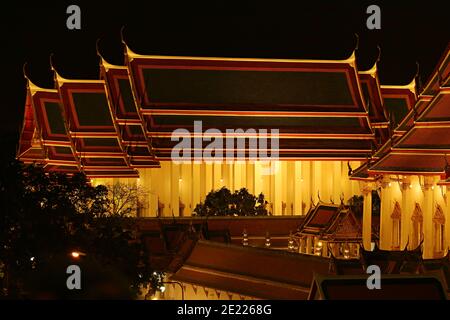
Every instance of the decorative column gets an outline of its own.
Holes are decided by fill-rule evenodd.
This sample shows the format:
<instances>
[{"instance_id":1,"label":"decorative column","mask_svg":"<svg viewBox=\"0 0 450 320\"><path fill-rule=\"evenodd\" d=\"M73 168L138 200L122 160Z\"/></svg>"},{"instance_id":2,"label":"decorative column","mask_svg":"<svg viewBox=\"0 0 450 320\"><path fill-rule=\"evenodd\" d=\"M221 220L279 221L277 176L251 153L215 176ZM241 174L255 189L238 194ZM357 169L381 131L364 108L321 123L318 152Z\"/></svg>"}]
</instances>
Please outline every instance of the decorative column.
<instances>
[{"instance_id":1,"label":"decorative column","mask_svg":"<svg viewBox=\"0 0 450 320\"><path fill-rule=\"evenodd\" d=\"M192 202L191 200L192 206L192 210L194 210L197 204L199 204L201 200L200 179L201 164L197 163L192 163Z\"/></svg>"},{"instance_id":2,"label":"decorative column","mask_svg":"<svg viewBox=\"0 0 450 320\"><path fill-rule=\"evenodd\" d=\"M159 196L160 194L159 201L162 203L158 203L158 206L161 210L161 216L171 216L171 199L172 177L172 162L168 161L161 161L161 167L159 172L157 172L157 177L161 178L161 183L162 185L158 191ZM178 190L177 192L177 204L178 202ZM176 183L178 187L178 180L177 178Z\"/></svg>"},{"instance_id":3,"label":"decorative column","mask_svg":"<svg viewBox=\"0 0 450 320\"><path fill-rule=\"evenodd\" d=\"M255 161L254 165L254 173L253 178L254 182L254 193L257 197L260 193L263 193L263 179L261 173L261 164L259 161ZM266 197L268 196L266 195L265 195Z\"/></svg>"},{"instance_id":4,"label":"decorative column","mask_svg":"<svg viewBox=\"0 0 450 320\"><path fill-rule=\"evenodd\" d=\"M332 188L333 182L333 171L332 162L328 161L321 161L320 170L320 177L321 181L320 188L320 197L325 203L329 203L331 202L332 192L333 192Z\"/></svg>"},{"instance_id":5,"label":"decorative column","mask_svg":"<svg viewBox=\"0 0 450 320\"><path fill-rule=\"evenodd\" d=\"M305 252L304 247L305 246L304 243L304 239L305 238L301 237L299 239L299 253L303 253Z\"/></svg>"},{"instance_id":6,"label":"decorative column","mask_svg":"<svg viewBox=\"0 0 450 320\"><path fill-rule=\"evenodd\" d=\"M372 191L374 188L374 183L370 182L363 182L362 185L361 191L363 195L363 231L362 229L363 245L366 251L371 251L372 233Z\"/></svg>"},{"instance_id":7,"label":"decorative column","mask_svg":"<svg viewBox=\"0 0 450 320\"><path fill-rule=\"evenodd\" d=\"M279 191L281 195L281 200L282 204L281 213L283 215L288 215L292 214L291 211L291 203L292 189L289 189L290 183L293 177L292 174L288 174L288 166L290 169L289 162L291 161L280 161L280 170L276 173L279 178L281 182L281 188Z\"/></svg>"},{"instance_id":8,"label":"decorative column","mask_svg":"<svg viewBox=\"0 0 450 320\"><path fill-rule=\"evenodd\" d=\"M254 162L250 161L249 160L246 164L246 186L250 193L255 194L257 197L258 195L255 191L255 183L254 185L255 177L254 179L255 173L255 166Z\"/></svg>"},{"instance_id":9,"label":"decorative column","mask_svg":"<svg viewBox=\"0 0 450 320\"><path fill-rule=\"evenodd\" d=\"M311 179L311 161L301 161L301 177L302 199L302 215L305 215L307 213L311 206L311 199L312 191L311 186L312 188ZM303 208L303 202L305 207Z\"/></svg>"},{"instance_id":10,"label":"decorative column","mask_svg":"<svg viewBox=\"0 0 450 320\"><path fill-rule=\"evenodd\" d=\"M242 163L240 160L234 162L234 189L237 190L241 189L242 187L242 173L243 175L242 168ZM235 190L231 190L232 192Z\"/></svg>"},{"instance_id":11,"label":"decorative column","mask_svg":"<svg viewBox=\"0 0 450 320\"><path fill-rule=\"evenodd\" d=\"M295 161L294 164L294 178L293 199L294 203L293 210L293 214L296 215L302 215L303 213L302 208L303 198L302 194L303 190L302 165L301 161Z\"/></svg>"},{"instance_id":12,"label":"decorative column","mask_svg":"<svg viewBox=\"0 0 450 320\"><path fill-rule=\"evenodd\" d=\"M185 207L183 214L185 216L190 216L196 204L192 203L193 181L192 178L192 164L189 162L185 162L180 165L180 176L181 180L179 184L180 190L180 197L181 201Z\"/></svg>"},{"instance_id":13,"label":"decorative column","mask_svg":"<svg viewBox=\"0 0 450 320\"><path fill-rule=\"evenodd\" d=\"M342 187L341 190L344 200L343 198L344 203L347 203L351 196L351 181L349 180L348 173L348 166L351 164L348 162L342 162L341 167L341 176L342 180L341 183Z\"/></svg>"},{"instance_id":14,"label":"decorative column","mask_svg":"<svg viewBox=\"0 0 450 320\"><path fill-rule=\"evenodd\" d=\"M179 202L180 200L179 195L180 173L180 166L179 164L171 163L171 175L170 182L171 180L170 195L170 210L168 214L170 216L174 215L172 216L178 217L179 215Z\"/></svg>"},{"instance_id":15,"label":"decorative column","mask_svg":"<svg viewBox=\"0 0 450 320\"><path fill-rule=\"evenodd\" d=\"M412 187L411 182L411 178L408 176L404 176L401 183L402 201L401 206L402 210L401 219L401 235L400 248L404 249L410 239L409 236L411 233L412 228L411 226L412 222L411 218L414 207L414 202L412 201L411 188ZM409 241L409 246L411 245L411 241Z\"/></svg>"},{"instance_id":16,"label":"decorative column","mask_svg":"<svg viewBox=\"0 0 450 320\"><path fill-rule=\"evenodd\" d=\"M443 188L446 188L446 192L444 195L445 204L444 208L445 220L445 246L445 255L450 247L450 201L448 198L450 190L450 186L443 186Z\"/></svg>"},{"instance_id":17,"label":"decorative column","mask_svg":"<svg viewBox=\"0 0 450 320\"><path fill-rule=\"evenodd\" d=\"M424 182L422 186L422 190L424 195L423 204L423 231L424 235L423 250L423 259L430 259L434 256L433 252L434 250L433 246L434 242L433 235L433 221L434 205L433 207L434 199L434 178L429 176L424 176Z\"/></svg>"},{"instance_id":18,"label":"decorative column","mask_svg":"<svg viewBox=\"0 0 450 320\"><path fill-rule=\"evenodd\" d=\"M206 163L204 164L205 172L205 196L210 192L212 191L214 187L213 184L213 164L211 161L210 163Z\"/></svg>"},{"instance_id":19,"label":"decorative column","mask_svg":"<svg viewBox=\"0 0 450 320\"><path fill-rule=\"evenodd\" d=\"M215 190L219 190L222 186L222 180L223 182L222 173L222 167L220 162L214 162L213 165L213 189Z\"/></svg>"},{"instance_id":20,"label":"decorative column","mask_svg":"<svg viewBox=\"0 0 450 320\"><path fill-rule=\"evenodd\" d=\"M393 226L391 217L392 209L392 196L390 188L391 188L390 176L386 174L381 181L381 193L380 224L380 249L387 250L391 250L392 244L392 236Z\"/></svg>"},{"instance_id":21,"label":"decorative column","mask_svg":"<svg viewBox=\"0 0 450 320\"><path fill-rule=\"evenodd\" d=\"M234 173L233 172L233 163L229 163L227 162L222 164L223 176L224 182L224 184L232 193L234 189L233 180Z\"/></svg>"},{"instance_id":22,"label":"decorative column","mask_svg":"<svg viewBox=\"0 0 450 320\"><path fill-rule=\"evenodd\" d=\"M312 236L308 236L310 235L306 236L306 254L311 254L312 242Z\"/></svg>"},{"instance_id":23,"label":"decorative column","mask_svg":"<svg viewBox=\"0 0 450 320\"><path fill-rule=\"evenodd\" d=\"M341 162L339 161L333 161L332 163L333 177L332 182L333 180L332 191L332 198L334 202L334 203L339 204L340 202L340 198L342 191L342 187L341 166Z\"/></svg>"},{"instance_id":24,"label":"decorative column","mask_svg":"<svg viewBox=\"0 0 450 320\"><path fill-rule=\"evenodd\" d=\"M325 202L329 201L328 200L323 198L322 181L322 162L320 161L313 161L312 164L312 183L313 181L312 186L313 186L311 191L312 193L312 197L313 199L316 204L319 200L319 195L321 199L321 200Z\"/></svg>"},{"instance_id":25,"label":"decorative column","mask_svg":"<svg viewBox=\"0 0 450 320\"><path fill-rule=\"evenodd\" d=\"M324 241L322 241L322 256L327 257L329 256L328 247L328 242Z\"/></svg>"},{"instance_id":26,"label":"decorative column","mask_svg":"<svg viewBox=\"0 0 450 320\"><path fill-rule=\"evenodd\" d=\"M280 161L275 161L274 166L276 169L274 174L273 175L272 193L273 205L274 205L273 210L274 208L273 214L276 215L282 215L283 190L282 175L282 166Z\"/></svg>"}]
</instances>

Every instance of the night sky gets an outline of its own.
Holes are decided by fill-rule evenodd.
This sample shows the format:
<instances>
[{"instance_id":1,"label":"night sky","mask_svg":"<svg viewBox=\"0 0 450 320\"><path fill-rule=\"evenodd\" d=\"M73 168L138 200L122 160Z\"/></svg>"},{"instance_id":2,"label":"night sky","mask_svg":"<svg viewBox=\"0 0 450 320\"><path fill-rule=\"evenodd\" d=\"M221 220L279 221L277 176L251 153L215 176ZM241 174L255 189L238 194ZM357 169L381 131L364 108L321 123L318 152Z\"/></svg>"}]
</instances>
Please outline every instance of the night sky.
<instances>
[{"instance_id":1,"label":"night sky","mask_svg":"<svg viewBox=\"0 0 450 320\"><path fill-rule=\"evenodd\" d=\"M2 40L2 112L0 127L1 142L6 147L3 152L14 152L23 115L26 89L22 69L23 63L28 62L28 73L33 82L44 87L53 87L53 78L49 64L49 56L53 52L55 67L61 75L67 78L99 78L98 60L95 42L100 38L100 49L105 59L112 63L123 64L123 49L120 39L120 28L125 25L124 36L129 46L137 53L148 54L233 57L343 59L350 55L356 43L355 33L359 34L359 48L357 55L359 69L367 69L374 63L378 55L377 45L381 46L380 76L382 84L408 84L416 73L416 60L420 65L420 76L424 84L450 41L450 30L449 5L442 1L297 1L295 5L279 1L265 2L215 2L208 4L202 2L186 1L182 4L172 1L159 2L147 1L97 1L93 3L73 0L36 3L15 1L2 8L1 22ZM81 7L81 30L67 30L66 25L66 7L74 3ZM366 25L366 7L374 3L381 7L381 30L367 30Z\"/></svg>"}]
</instances>

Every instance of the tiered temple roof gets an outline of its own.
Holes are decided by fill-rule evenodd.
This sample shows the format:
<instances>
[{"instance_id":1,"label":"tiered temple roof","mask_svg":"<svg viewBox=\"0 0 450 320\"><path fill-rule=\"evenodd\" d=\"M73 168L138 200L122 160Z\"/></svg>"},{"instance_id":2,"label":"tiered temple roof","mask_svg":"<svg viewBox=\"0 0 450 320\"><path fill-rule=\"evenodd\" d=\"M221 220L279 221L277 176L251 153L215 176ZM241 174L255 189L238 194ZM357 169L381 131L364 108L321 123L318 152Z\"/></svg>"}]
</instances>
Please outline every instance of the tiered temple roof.
<instances>
[{"instance_id":1,"label":"tiered temple roof","mask_svg":"<svg viewBox=\"0 0 450 320\"><path fill-rule=\"evenodd\" d=\"M448 154L450 150L450 137L448 133L450 128L450 44L431 77L419 95L413 106L402 120L396 125L392 136L373 156L370 162L356 170L353 175L353 179L371 179L382 174L408 174L431 175L441 175L442 179L441 184L449 184L450 170Z\"/></svg>"},{"instance_id":2,"label":"tiered temple roof","mask_svg":"<svg viewBox=\"0 0 450 320\"><path fill-rule=\"evenodd\" d=\"M368 71L358 71L354 52L346 60L294 60L185 57L139 55L126 46L124 66L111 65L100 56L100 80L67 80L53 69L55 74L55 87L51 89L40 88L29 80L23 125L17 157L26 163L38 162L44 164L49 171L75 172L81 170L91 177L137 177L139 167L158 167L161 160L170 160L171 150L178 142L170 140L173 130L181 127L193 132L194 121L202 121L202 131L215 128L225 133L225 129L279 129L279 155L281 159L302 160L365 160L389 138L389 121L396 124L416 106L415 82L405 86L380 86L376 64ZM435 83L426 87L426 92L434 92L444 100L448 92L437 88ZM248 138L255 135L249 132L238 136ZM447 66L441 74L448 80ZM419 143L407 139L406 143ZM203 147L210 143L204 140ZM267 149L271 147L269 138Z\"/></svg>"}]
</instances>

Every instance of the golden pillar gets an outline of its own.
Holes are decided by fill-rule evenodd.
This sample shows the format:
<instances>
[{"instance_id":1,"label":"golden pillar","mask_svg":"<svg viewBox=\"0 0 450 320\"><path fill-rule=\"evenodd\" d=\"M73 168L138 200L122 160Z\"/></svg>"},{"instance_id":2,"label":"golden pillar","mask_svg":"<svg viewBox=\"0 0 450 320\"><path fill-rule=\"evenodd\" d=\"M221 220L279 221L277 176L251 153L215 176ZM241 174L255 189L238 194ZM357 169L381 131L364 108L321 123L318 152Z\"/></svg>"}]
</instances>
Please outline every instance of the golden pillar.
<instances>
[{"instance_id":1,"label":"golden pillar","mask_svg":"<svg viewBox=\"0 0 450 320\"><path fill-rule=\"evenodd\" d=\"M411 187L412 189L411 178L408 176L404 176L401 182L402 201L401 206L402 210L401 221L401 235L400 248L403 250L408 243L408 240L411 244L410 235L412 231L412 221L411 219L414 208L414 203L412 200L412 192Z\"/></svg>"},{"instance_id":2,"label":"golden pillar","mask_svg":"<svg viewBox=\"0 0 450 320\"><path fill-rule=\"evenodd\" d=\"M213 189L215 190L219 190L222 186L223 177L222 176L222 170L221 163L219 162L214 162L213 165Z\"/></svg>"},{"instance_id":3,"label":"golden pillar","mask_svg":"<svg viewBox=\"0 0 450 320\"><path fill-rule=\"evenodd\" d=\"M340 203L340 199L342 192L342 185L341 166L341 162L339 161L333 161L332 164L332 182L333 180L332 189L332 194L331 196L334 202L334 203L338 204Z\"/></svg>"},{"instance_id":4,"label":"golden pillar","mask_svg":"<svg viewBox=\"0 0 450 320\"><path fill-rule=\"evenodd\" d=\"M175 163L171 162L170 193L170 209L169 216L171 215L176 217L179 216L179 205L180 197L179 193L180 185L180 165Z\"/></svg>"},{"instance_id":5,"label":"golden pillar","mask_svg":"<svg viewBox=\"0 0 450 320\"><path fill-rule=\"evenodd\" d=\"M392 246L392 237L393 225L391 217L393 206L392 193L391 189L392 185L389 174L383 177L381 184L381 191L380 226L380 248L384 250L391 250Z\"/></svg>"},{"instance_id":6,"label":"golden pillar","mask_svg":"<svg viewBox=\"0 0 450 320\"><path fill-rule=\"evenodd\" d=\"M308 236L310 235L306 236L306 249L305 253L308 254L315 253L311 251L312 247L312 236Z\"/></svg>"},{"instance_id":7,"label":"golden pillar","mask_svg":"<svg viewBox=\"0 0 450 320\"><path fill-rule=\"evenodd\" d=\"M213 190L213 164L211 163L205 163L204 167L205 173L205 196L210 192Z\"/></svg>"},{"instance_id":8,"label":"golden pillar","mask_svg":"<svg viewBox=\"0 0 450 320\"><path fill-rule=\"evenodd\" d=\"M197 163L192 163L191 167L192 171L192 179L191 177L192 185L192 202L191 200L192 206L192 210L195 209L196 205L200 203L201 202L200 179L201 164Z\"/></svg>"},{"instance_id":9,"label":"golden pillar","mask_svg":"<svg viewBox=\"0 0 450 320\"><path fill-rule=\"evenodd\" d=\"M240 161L235 161L234 166L234 190L231 191L242 189L241 188L243 187L242 182L242 178L243 174L242 169L242 162Z\"/></svg>"},{"instance_id":10,"label":"golden pillar","mask_svg":"<svg viewBox=\"0 0 450 320\"><path fill-rule=\"evenodd\" d=\"M444 186L442 187L446 189L445 192L446 192L444 196L445 205L444 209L445 219L445 242L444 242L446 246L445 249L446 249L445 253L447 253L447 251L450 247L450 199L448 199L450 188L450 186Z\"/></svg>"},{"instance_id":11,"label":"golden pillar","mask_svg":"<svg viewBox=\"0 0 450 320\"><path fill-rule=\"evenodd\" d=\"M322 201L327 202L327 201L328 200L323 198L324 194L322 189L322 162L320 161L313 161L312 164L312 186L311 190L312 194L312 198L313 198L316 204L319 200L319 196Z\"/></svg>"},{"instance_id":12,"label":"golden pillar","mask_svg":"<svg viewBox=\"0 0 450 320\"><path fill-rule=\"evenodd\" d=\"M433 223L434 205L433 207L434 199L434 189L435 187L434 178L429 176L425 176L423 180L424 182L422 188L424 196L423 203L423 230L424 234L423 251L423 259L432 259L434 256L434 248L433 227Z\"/></svg>"},{"instance_id":13,"label":"golden pillar","mask_svg":"<svg viewBox=\"0 0 450 320\"><path fill-rule=\"evenodd\" d=\"M257 196L259 194L256 194L255 189L254 183L255 179L254 177L255 175L255 165L253 161L248 161L246 164L246 186L250 193L254 194Z\"/></svg>"},{"instance_id":14,"label":"golden pillar","mask_svg":"<svg viewBox=\"0 0 450 320\"><path fill-rule=\"evenodd\" d=\"M293 163L294 167L294 182L293 195L294 207L293 214L298 215L303 215L302 202L303 204L303 188L302 167L302 162L300 161L296 161Z\"/></svg>"},{"instance_id":15,"label":"golden pillar","mask_svg":"<svg viewBox=\"0 0 450 320\"><path fill-rule=\"evenodd\" d=\"M254 165L254 173L253 177L254 183L254 192L257 197L260 193L263 193L263 179L261 173L261 164L259 161L255 161ZM267 197L266 193L265 196Z\"/></svg>"},{"instance_id":16,"label":"golden pillar","mask_svg":"<svg viewBox=\"0 0 450 320\"><path fill-rule=\"evenodd\" d=\"M302 195L302 201L305 205L305 206L304 210L302 207L302 215L305 215L308 211L311 206L312 191L311 176L311 161L301 161L301 167L302 177L301 181ZM303 208L303 203L302 206Z\"/></svg>"},{"instance_id":17,"label":"golden pillar","mask_svg":"<svg viewBox=\"0 0 450 320\"><path fill-rule=\"evenodd\" d=\"M364 198L363 201L363 231L362 229L363 245L366 250L371 250L372 234L372 191L374 188L374 184L370 182L363 182L362 187L362 193Z\"/></svg>"},{"instance_id":18,"label":"golden pillar","mask_svg":"<svg viewBox=\"0 0 450 320\"><path fill-rule=\"evenodd\" d=\"M163 206L161 216L171 216L171 190L172 180L171 171L172 173L171 167L172 163L168 161L161 161L161 170L159 173L160 180L162 185L158 193L160 198L159 200ZM178 180L177 183L178 186Z\"/></svg>"},{"instance_id":19,"label":"golden pillar","mask_svg":"<svg viewBox=\"0 0 450 320\"><path fill-rule=\"evenodd\" d=\"M282 166L280 161L275 161L273 164L273 168L275 168L275 172L271 175L271 191L273 207L273 214L276 215L282 215L283 190L282 170Z\"/></svg>"}]
</instances>

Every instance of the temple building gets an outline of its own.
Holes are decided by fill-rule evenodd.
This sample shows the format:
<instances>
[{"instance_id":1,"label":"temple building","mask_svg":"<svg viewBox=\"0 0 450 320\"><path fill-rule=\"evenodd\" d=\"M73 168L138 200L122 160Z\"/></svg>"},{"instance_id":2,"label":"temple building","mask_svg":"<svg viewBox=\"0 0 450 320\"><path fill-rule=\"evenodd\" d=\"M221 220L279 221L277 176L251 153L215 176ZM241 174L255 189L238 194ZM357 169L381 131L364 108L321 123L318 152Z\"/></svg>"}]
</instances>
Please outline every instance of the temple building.
<instances>
[{"instance_id":1,"label":"temple building","mask_svg":"<svg viewBox=\"0 0 450 320\"><path fill-rule=\"evenodd\" d=\"M210 191L226 187L233 191L245 187L254 195L263 193L268 202L268 210L272 216L299 216L298 229L289 227L284 237L291 232L299 253L314 254L318 243L324 245L318 264L324 269L322 258L333 256L358 256L361 241L365 250L372 250L376 241L379 249L390 251L414 250L423 243L423 259L438 259L445 256L450 246L450 201L446 198L450 185L450 105L450 46L446 51L428 82L421 89L414 80L402 85L380 85L376 63L368 70L359 70L354 51L344 60L311 60L255 59L155 56L137 54L125 45L124 65L111 65L100 55L100 79L68 79L63 77L63 71L53 66L54 88L40 88L26 75L28 85L24 117L17 158L25 163L40 163L50 172L84 172L93 184L113 184L118 182L142 188L145 195L138 203L138 216L144 218L191 217L194 209ZM173 151L183 138L190 140L189 161L173 161ZM362 216L357 218L347 205L353 196L364 196ZM193 263L214 245L200 242L187 261ZM278 129L276 142L272 139L254 144L250 140ZM234 143L215 144L212 153L210 144L223 136L228 130L235 132L228 136ZM372 200L375 195L381 200L379 218L372 215ZM176 274L179 279L196 278L186 265ZM304 287L292 289L296 295L308 297ZM299 258L284 257L294 266ZM226 254L240 256L240 250ZM194 131L201 122L201 132ZM278 296L285 297L287 293L280 291ZM224 158L231 153L233 161ZM374 219L380 227L374 228ZM276 169L268 173L267 167Z\"/></svg>"}]
</instances>

